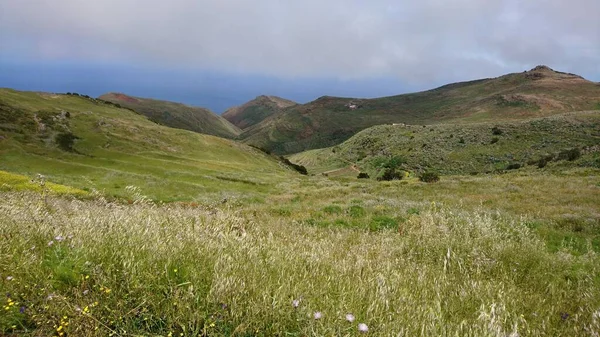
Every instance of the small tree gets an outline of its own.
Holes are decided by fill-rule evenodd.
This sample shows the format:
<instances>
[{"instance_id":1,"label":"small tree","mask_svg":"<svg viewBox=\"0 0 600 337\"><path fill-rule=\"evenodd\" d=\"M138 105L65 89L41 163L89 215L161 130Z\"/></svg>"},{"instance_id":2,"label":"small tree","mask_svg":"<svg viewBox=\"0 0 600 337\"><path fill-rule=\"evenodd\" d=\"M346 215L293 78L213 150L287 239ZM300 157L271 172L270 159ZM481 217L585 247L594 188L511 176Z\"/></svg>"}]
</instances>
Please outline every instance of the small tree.
<instances>
[{"instance_id":1,"label":"small tree","mask_svg":"<svg viewBox=\"0 0 600 337\"><path fill-rule=\"evenodd\" d=\"M74 152L73 146L76 139L80 138L69 132L64 132L56 135L55 140L57 144L62 150L70 152Z\"/></svg>"},{"instance_id":2,"label":"small tree","mask_svg":"<svg viewBox=\"0 0 600 337\"><path fill-rule=\"evenodd\" d=\"M378 181L382 181L401 180L402 176L400 172L393 168L387 168L383 173L383 174L378 177L377 178Z\"/></svg>"}]
</instances>

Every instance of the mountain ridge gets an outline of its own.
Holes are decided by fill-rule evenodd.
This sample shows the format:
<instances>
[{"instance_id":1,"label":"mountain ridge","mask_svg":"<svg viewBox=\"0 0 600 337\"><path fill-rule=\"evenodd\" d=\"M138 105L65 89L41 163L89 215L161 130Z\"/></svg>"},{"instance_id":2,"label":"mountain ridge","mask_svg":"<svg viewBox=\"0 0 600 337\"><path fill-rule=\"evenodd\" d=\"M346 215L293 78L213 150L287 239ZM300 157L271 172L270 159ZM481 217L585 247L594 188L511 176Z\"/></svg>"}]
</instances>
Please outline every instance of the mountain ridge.
<instances>
[{"instance_id":1,"label":"mountain ridge","mask_svg":"<svg viewBox=\"0 0 600 337\"><path fill-rule=\"evenodd\" d=\"M435 124L448 121L466 123L491 120L517 119L546 116L565 112L600 109L600 84L589 81L577 75L556 71L546 66L538 66L528 71L508 74L497 77L452 83L425 91L371 99L342 97L323 96L309 103L290 107L260 122L243 132L239 137L246 143L280 154L289 154L311 149L333 146L342 142L363 129L376 125L397 123L418 124Z\"/></svg>"},{"instance_id":2,"label":"mountain ridge","mask_svg":"<svg viewBox=\"0 0 600 337\"><path fill-rule=\"evenodd\" d=\"M299 104L290 100L275 96L261 95L243 104L227 109L221 116L242 130L244 130L257 124L286 108Z\"/></svg>"},{"instance_id":3,"label":"mountain ridge","mask_svg":"<svg viewBox=\"0 0 600 337\"><path fill-rule=\"evenodd\" d=\"M147 98L137 97L117 92L110 92L97 97L99 99L117 104L124 107L132 109L146 116L151 120L155 122L166 126L232 139L236 138L241 132L238 128L230 123L225 119L206 108L198 107L176 102Z\"/></svg>"}]
</instances>

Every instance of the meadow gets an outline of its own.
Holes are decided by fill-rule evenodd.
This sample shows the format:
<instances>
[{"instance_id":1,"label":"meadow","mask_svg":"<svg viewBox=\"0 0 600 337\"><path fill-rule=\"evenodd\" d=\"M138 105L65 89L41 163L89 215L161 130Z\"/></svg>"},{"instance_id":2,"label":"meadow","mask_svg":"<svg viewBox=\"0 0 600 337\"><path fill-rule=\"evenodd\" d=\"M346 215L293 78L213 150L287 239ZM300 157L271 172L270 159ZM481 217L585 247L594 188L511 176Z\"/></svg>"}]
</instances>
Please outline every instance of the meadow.
<instances>
[{"instance_id":1,"label":"meadow","mask_svg":"<svg viewBox=\"0 0 600 337\"><path fill-rule=\"evenodd\" d=\"M57 186L11 184L5 176L0 199L0 293L6 294L1 307L0 332L12 336L356 336L597 336L600 329L600 230L598 202L600 176L598 169L570 168L559 172L521 171L499 175L443 176L439 183L427 184L412 178L389 182L295 176L266 183L269 193L245 191L224 201L219 196L186 202L160 202L144 196L144 186L129 187L130 197L124 198L63 193Z\"/></svg>"},{"instance_id":2,"label":"meadow","mask_svg":"<svg viewBox=\"0 0 600 337\"><path fill-rule=\"evenodd\" d=\"M301 176L286 161L235 141L162 126L129 109L88 97L0 89L0 318L0 336L443 336L600 336L600 180L597 112L583 112L522 121L416 126L380 126L368 129L336 147L310 151L289 158L306 166L313 175ZM401 180L379 181L375 179L382 158L388 162L404 156L405 160L397 163L404 173ZM438 169L440 181L426 184L418 179L424 169ZM373 175L372 179L357 179L357 166ZM573 160L561 158L564 150L579 154ZM343 174L320 175L323 171L342 168ZM514 161L524 164L517 169L505 169ZM541 166L538 161L551 155L552 159Z\"/></svg>"}]
</instances>

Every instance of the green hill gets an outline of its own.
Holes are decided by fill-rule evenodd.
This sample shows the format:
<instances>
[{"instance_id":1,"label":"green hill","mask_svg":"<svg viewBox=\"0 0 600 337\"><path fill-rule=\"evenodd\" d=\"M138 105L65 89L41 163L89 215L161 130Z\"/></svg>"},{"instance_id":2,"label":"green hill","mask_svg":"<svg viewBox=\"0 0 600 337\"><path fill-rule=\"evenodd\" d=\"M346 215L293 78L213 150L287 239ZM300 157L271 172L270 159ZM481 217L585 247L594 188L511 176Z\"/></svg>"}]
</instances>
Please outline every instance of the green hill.
<instances>
[{"instance_id":1,"label":"green hill","mask_svg":"<svg viewBox=\"0 0 600 337\"><path fill-rule=\"evenodd\" d=\"M96 99L70 95L24 92L0 88L0 170L31 176L42 174L51 182L71 186L88 191L99 190L109 195L127 196L134 190L154 199L165 200L213 199L233 193L239 194L260 192L270 188L270 184L293 174L273 158L251 147L225 139L159 125L136 113Z\"/></svg>"},{"instance_id":2,"label":"green hill","mask_svg":"<svg viewBox=\"0 0 600 337\"><path fill-rule=\"evenodd\" d=\"M240 106L234 107L229 109L222 114L222 117L226 119L233 124L243 130L255 125L286 108L297 105L295 102L274 96L263 96L265 95L256 97L256 98Z\"/></svg>"},{"instance_id":3,"label":"green hill","mask_svg":"<svg viewBox=\"0 0 600 337\"><path fill-rule=\"evenodd\" d=\"M205 108L189 106L184 104L173 102L144 98L134 97L119 93L108 93L99 97L99 99L117 104L134 110L146 116L151 120L157 123L170 127L188 130L204 134L213 135L226 138L235 138L241 131L236 127L220 116Z\"/></svg>"},{"instance_id":4,"label":"green hill","mask_svg":"<svg viewBox=\"0 0 600 337\"><path fill-rule=\"evenodd\" d=\"M558 72L544 66L539 66L529 71L511 74L495 78L452 84L424 92L372 99L364 99L329 97L322 97L310 103L289 108L245 131L241 136L246 143L280 154L294 153L309 149L321 148L341 143L358 132L372 126L384 124L401 123L413 124L464 123L511 120L546 116L567 112L600 109L600 85L586 80L576 75Z\"/></svg>"},{"instance_id":5,"label":"green hill","mask_svg":"<svg viewBox=\"0 0 600 337\"><path fill-rule=\"evenodd\" d=\"M333 147L308 151L291 156L290 161L306 166L311 173L328 173L356 176L358 171L368 172L372 178L381 173L391 160L396 160L398 168L411 172L422 172L430 170L444 174L471 174L503 171L508 169L528 166L563 165L591 167L600 167L600 111L568 113L554 116L517 121L506 121L463 124L409 125L384 125L372 127L362 131L343 143Z\"/></svg>"}]
</instances>

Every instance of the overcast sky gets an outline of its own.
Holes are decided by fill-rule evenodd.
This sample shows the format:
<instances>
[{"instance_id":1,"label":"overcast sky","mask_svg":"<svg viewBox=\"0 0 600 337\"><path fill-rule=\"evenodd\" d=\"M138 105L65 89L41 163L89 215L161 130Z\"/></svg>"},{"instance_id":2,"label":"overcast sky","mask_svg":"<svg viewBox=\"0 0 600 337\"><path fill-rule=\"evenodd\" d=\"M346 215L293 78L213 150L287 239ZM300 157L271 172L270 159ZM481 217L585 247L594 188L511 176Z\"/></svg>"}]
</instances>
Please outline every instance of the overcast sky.
<instances>
[{"instance_id":1,"label":"overcast sky","mask_svg":"<svg viewBox=\"0 0 600 337\"><path fill-rule=\"evenodd\" d=\"M431 88L446 83L519 72L543 63L558 70L576 73L595 81L600 81L600 0L594 0L340 0L45 0L0 0L0 85L36 90L55 90L62 87L97 94L102 90L116 91L125 88L138 94L150 93L165 98L177 98L202 105L202 95L224 99L223 103L204 102L206 106L219 110L227 104L245 100L259 94L278 94L302 101L323 95L378 96ZM176 82L182 87L173 91Z\"/></svg>"}]
</instances>

